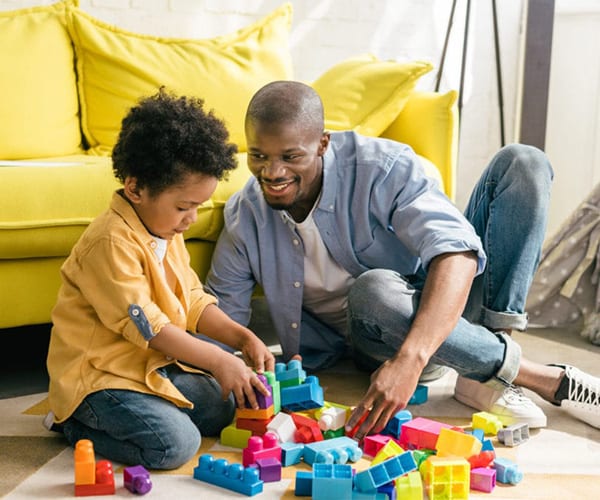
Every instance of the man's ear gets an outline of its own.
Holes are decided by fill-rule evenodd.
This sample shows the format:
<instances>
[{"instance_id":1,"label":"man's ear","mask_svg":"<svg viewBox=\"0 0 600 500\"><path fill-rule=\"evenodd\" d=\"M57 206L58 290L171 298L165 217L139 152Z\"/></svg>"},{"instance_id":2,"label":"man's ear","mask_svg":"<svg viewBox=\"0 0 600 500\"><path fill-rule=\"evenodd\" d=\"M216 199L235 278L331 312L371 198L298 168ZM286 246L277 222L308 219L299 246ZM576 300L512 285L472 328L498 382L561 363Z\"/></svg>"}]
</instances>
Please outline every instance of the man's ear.
<instances>
[{"instance_id":1,"label":"man's ear","mask_svg":"<svg viewBox=\"0 0 600 500\"><path fill-rule=\"evenodd\" d=\"M140 190L138 186L137 178L129 176L124 179L124 193L127 199L132 203L139 203L141 200L141 195Z\"/></svg>"},{"instance_id":2,"label":"man's ear","mask_svg":"<svg viewBox=\"0 0 600 500\"><path fill-rule=\"evenodd\" d=\"M330 140L330 132L326 131L324 131L320 139L320 143L318 153L319 156L323 156L325 153L328 147Z\"/></svg>"}]
</instances>

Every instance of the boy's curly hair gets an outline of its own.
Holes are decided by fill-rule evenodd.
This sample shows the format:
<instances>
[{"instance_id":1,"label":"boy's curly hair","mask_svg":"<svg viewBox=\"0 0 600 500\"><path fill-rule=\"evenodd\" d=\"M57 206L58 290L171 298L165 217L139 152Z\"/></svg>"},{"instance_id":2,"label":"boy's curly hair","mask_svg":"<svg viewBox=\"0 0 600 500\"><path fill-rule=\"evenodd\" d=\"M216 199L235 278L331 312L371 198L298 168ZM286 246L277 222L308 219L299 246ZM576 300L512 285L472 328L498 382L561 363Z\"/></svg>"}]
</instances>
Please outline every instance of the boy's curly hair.
<instances>
[{"instance_id":1,"label":"boy's curly hair","mask_svg":"<svg viewBox=\"0 0 600 500\"><path fill-rule=\"evenodd\" d=\"M132 108L123 120L118 139L112 153L113 170L117 178L123 183L127 176L135 177L139 187L148 189L152 195L157 195L169 187L178 184L186 174L197 173L221 179L225 178L227 172L237 167L235 156L238 147L228 142L229 134L223 122L214 115L213 111L204 112L202 99L191 97L178 97L161 88L157 94L140 100L138 104Z\"/></svg>"}]
</instances>

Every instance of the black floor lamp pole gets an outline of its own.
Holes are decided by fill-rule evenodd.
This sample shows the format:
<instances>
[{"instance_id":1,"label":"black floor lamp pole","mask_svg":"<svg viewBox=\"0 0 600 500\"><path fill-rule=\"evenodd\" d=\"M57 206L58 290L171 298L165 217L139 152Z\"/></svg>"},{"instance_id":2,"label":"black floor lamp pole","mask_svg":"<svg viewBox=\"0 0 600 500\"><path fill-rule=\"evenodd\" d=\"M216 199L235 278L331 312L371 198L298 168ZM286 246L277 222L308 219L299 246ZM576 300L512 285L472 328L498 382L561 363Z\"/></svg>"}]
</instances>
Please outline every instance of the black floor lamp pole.
<instances>
[{"instance_id":1,"label":"black floor lamp pole","mask_svg":"<svg viewBox=\"0 0 600 500\"><path fill-rule=\"evenodd\" d=\"M496 0L492 0L494 42L495 50L495 58L500 126L500 138L501 146L505 146L505 137L504 124L502 79L497 15ZM465 72L466 72L466 61L468 45L470 18L471 0L466 0L465 17L460 75L458 107L459 118L462 114ZM435 86L435 90L439 91L440 84L445 62L450 35L453 25L457 0L453 0L446 32L440 63L437 74Z\"/></svg>"}]
</instances>

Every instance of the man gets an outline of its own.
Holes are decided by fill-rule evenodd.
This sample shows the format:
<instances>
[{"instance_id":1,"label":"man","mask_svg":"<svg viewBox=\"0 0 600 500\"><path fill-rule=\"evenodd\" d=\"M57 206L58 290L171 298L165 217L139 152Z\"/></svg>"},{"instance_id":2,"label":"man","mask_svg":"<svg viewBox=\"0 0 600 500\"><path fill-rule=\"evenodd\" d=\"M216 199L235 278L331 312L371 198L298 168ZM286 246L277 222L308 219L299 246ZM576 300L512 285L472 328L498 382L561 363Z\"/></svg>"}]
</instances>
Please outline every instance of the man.
<instances>
[{"instance_id":1,"label":"man","mask_svg":"<svg viewBox=\"0 0 600 500\"><path fill-rule=\"evenodd\" d=\"M406 406L426 365L438 364L454 368L460 375L454 397L480 410L493 411L506 422L525 421L535 428L547 424L543 411L524 396L519 386L526 387L596 427L600 427L600 381L572 367L538 365L522 358L519 346L510 338L510 330L526 328L525 298L537 265L544 234L552 171L546 157L535 148L515 145L502 149L482 176L463 216L424 173L410 147L381 139L363 137L351 132L324 132L323 108L319 96L308 86L298 82L282 81L265 85L251 100L246 117L248 164L254 176L225 206L225 226L217 245L207 283L225 312L244 325L249 321L251 295L256 283L262 286L286 360L298 356L308 370L317 370L331 365L350 351L358 365L372 370L371 385L347 424L351 427L370 410L356 437L381 430L391 416Z\"/></svg>"}]
</instances>

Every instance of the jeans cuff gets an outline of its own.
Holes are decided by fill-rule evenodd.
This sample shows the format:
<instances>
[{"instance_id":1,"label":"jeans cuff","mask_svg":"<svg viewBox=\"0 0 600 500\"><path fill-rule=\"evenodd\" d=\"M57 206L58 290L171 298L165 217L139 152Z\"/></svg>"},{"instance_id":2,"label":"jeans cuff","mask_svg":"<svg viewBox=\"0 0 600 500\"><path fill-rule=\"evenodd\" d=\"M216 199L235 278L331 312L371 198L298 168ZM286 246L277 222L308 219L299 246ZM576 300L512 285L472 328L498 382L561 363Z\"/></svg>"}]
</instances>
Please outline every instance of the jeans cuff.
<instances>
[{"instance_id":1,"label":"jeans cuff","mask_svg":"<svg viewBox=\"0 0 600 500\"><path fill-rule=\"evenodd\" d=\"M525 313L510 313L493 311L482 306L482 315L481 324L485 325L487 328L495 330L501 329L508 330L514 329L520 331L526 330L528 322L528 315Z\"/></svg>"},{"instance_id":2,"label":"jeans cuff","mask_svg":"<svg viewBox=\"0 0 600 500\"><path fill-rule=\"evenodd\" d=\"M518 373L521 359L521 346L516 342L507 334L503 332L495 333L506 346L504 359L497 373L489 380L484 384L498 390L503 390L514 381Z\"/></svg>"}]
</instances>

